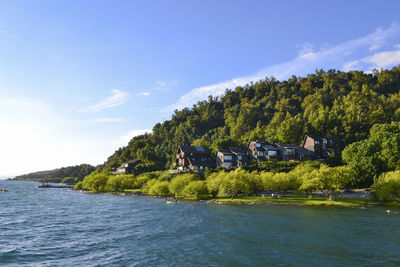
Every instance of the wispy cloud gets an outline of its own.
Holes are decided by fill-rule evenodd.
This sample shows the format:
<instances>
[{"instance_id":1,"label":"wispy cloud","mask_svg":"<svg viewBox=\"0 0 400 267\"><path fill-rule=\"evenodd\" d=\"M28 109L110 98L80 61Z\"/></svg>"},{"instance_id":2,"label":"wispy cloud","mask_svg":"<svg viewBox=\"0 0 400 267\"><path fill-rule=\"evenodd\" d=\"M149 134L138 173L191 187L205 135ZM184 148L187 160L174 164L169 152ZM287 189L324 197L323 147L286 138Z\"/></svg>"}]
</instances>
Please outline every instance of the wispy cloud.
<instances>
[{"instance_id":1,"label":"wispy cloud","mask_svg":"<svg viewBox=\"0 0 400 267\"><path fill-rule=\"evenodd\" d=\"M150 92L142 92L137 94L139 96L149 96L150 94Z\"/></svg>"},{"instance_id":2,"label":"wispy cloud","mask_svg":"<svg viewBox=\"0 0 400 267\"><path fill-rule=\"evenodd\" d=\"M288 78L292 75L305 75L314 71L318 68L333 68L347 70L356 67L368 70L376 66L386 66L399 63L397 51L378 52L371 56L371 51L375 51L387 45L392 39L399 38L400 34L400 26L396 23L394 23L386 29L379 28L371 34L331 47L324 47L316 51L311 44L305 44L299 52L298 56L291 61L267 67L255 74L236 78L210 85L194 88L188 93L180 97L177 103L171 105L161 110L161 112L171 112L175 110L190 106L201 100L206 99L209 95L218 96L222 95L227 88L232 89L238 86L243 86L252 82L272 76L278 79L284 79ZM371 63L368 65L360 65L360 63Z\"/></svg>"},{"instance_id":3,"label":"wispy cloud","mask_svg":"<svg viewBox=\"0 0 400 267\"><path fill-rule=\"evenodd\" d=\"M129 95L126 93L117 89L115 89L111 91L112 95L109 97L99 102L84 109L79 110L79 111L84 112L97 112L106 109L118 106L123 104L127 102Z\"/></svg>"},{"instance_id":4,"label":"wispy cloud","mask_svg":"<svg viewBox=\"0 0 400 267\"><path fill-rule=\"evenodd\" d=\"M161 87L165 87L166 86L166 82L162 81L157 81L157 85Z\"/></svg>"},{"instance_id":5,"label":"wispy cloud","mask_svg":"<svg viewBox=\"0 0 400 267\"><path fill-rule=\"evenodd\" d=\"M35 50L48 55L55 58L60 58L60 56L53 53L48 50L43 49L42 47L36 46L22 39L15 35L1 29L0 30L0 36L3 36L14 41L23 45L26 47L28 47Z\"/></svg>"}]
</instances>

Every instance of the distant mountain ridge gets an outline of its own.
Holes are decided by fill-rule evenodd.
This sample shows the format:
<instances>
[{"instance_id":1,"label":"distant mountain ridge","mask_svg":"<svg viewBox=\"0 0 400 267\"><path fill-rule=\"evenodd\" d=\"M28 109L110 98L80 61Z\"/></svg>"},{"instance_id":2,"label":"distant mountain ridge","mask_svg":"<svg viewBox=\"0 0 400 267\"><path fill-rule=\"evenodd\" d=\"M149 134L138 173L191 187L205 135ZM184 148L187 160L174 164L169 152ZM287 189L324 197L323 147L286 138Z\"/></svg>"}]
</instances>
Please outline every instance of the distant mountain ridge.
<instances>
[{"instance_id":1,"label":"distant mountain ridge","mask_svg":"<svg viewBox=\"0 0 400 267\"><path fill-rule=\"evenodd\" d=\"M71 177L78 178L79 181L83 180L84 177L92 172L96 169L94 166L87 164L80 164L82 165L71 166L50 170L40 171L26 174L17 176L12 180L23 180L36 181L40 181L44 180L48 182L60 182L67 177Z\"/></svg>"}]
</instances>

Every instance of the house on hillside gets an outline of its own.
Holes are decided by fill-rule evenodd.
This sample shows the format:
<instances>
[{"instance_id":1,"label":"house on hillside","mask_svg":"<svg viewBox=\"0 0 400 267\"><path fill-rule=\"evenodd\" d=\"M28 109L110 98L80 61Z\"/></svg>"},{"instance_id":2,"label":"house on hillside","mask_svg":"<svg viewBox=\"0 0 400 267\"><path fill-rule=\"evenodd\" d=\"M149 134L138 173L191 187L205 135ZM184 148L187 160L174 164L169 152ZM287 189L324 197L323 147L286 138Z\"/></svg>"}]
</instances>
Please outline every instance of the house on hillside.
<instances>
[{"instance_id":1,"label":"house on hillside","mask_svg":"<svg viewBox=\"0 0 400 267\"><path fill-rule=\"evenodd\" d=\"M215 161L211 155L210 151L207 147L201 146L191 146L179 145L175 160L174 166L177 167L177 172L187 172L200 173L200 174L204 173L206 167L215 167Z\"/></svg>"},{"instance_id":2,"label":"house on hillside","mask_svg":"<svg viewBox=\"0 0 400 267\"><path fill-rule=\"evenodd\" d=\"M252 160L253 159L254 159L258 161L267 161L275 159L278 160L280 159L279 150L280 149L266 141L260 140L256 140L254 141L250 141L247 146L248 154Z\"/></svg>"},{"instance_id":3,"label":"house on hillside","mask_svg":"<svg viewBox=\"0 0 400 267\"><path fill-rule=\"evenodd\" d=\"M124 163L117 168L112 172L113 175L128 174L134 174L134 170L136 165L137 165L142 162L139 160L132 160L125 163Z\"/></svg>"},{"instance_id":4,"label":"house on hillside","mask_svg":"<svg viewBox=\"0 0 400 267\"><path fill-rule=\"evenodd\" d=\"M300 161L313 159L315 157L315 153L311 151L297 145L291 144L277 144L277 148L279 149L280 153L280 160L285 161Z\"/></svg>"},{"instance_id":5,"label":"house on hillside","mask_svg":"<svg viewBox=\"0 0 400 267\"><path fill-rule=\"evenodd\" d=\"M233 169L235 169L243 165L247 165L249 161L247 155L247 151L242 149L233 147L229 147L228 149L218 149L216 152L216 163L217 167L222 167L228 170Z\"/></svg>"},{"instance_id":6,"label":"house on hillside","mask_svg":"<svg viewBox=\"0 0 400 267\"><path fill-rule=\"evenodd\" d=\"M335 153L337 148L336 145L332 139L328 139L324 137L320 137L316 136L306 135L304 138L303 144L303 148L313 152L315 155L314 157L317 159L325 159L331 155Z\"/></svg>"},{"instance_id":7,"label":"house on hillside","mask_svg":"<svg viewBox=\"0 0 400 267\"><path fill-rule=\"evenodd\" d=\"M247 150L235 147L229 147L229 150L235 155L236 165L237 167L244 166L248 165L249 163L249 159L248 155Z\"/></svg>"}]
</instances>

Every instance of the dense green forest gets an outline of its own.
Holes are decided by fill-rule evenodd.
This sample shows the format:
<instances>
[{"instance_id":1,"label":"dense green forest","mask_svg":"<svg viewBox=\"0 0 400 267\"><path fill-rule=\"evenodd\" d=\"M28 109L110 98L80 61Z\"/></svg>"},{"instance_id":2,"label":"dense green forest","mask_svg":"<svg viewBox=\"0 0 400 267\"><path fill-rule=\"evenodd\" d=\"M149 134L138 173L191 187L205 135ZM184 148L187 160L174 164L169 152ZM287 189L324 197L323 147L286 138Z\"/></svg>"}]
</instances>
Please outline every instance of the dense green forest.
<instances>
[{"instance_id":1,"label":"dense green forest","mask_svg":"<svg viewBox=\"0 0 400 267\"><path fill-rule=\"evenodd\" d=\"M61 182L64 178L71 177L76 178L76 181L82 181L84 177L88 175L94 171L95 167L88 164L80 164L82 165L70 166L52 170L42 171L21 175L14 178L16 180L25 180L40 181L44 180L48 182Z\"/></svg>"},{"instance_id":2,"label":"dense green forest","mask_svg":"<svg viewBox=\"0 0 400 267\"><path fill-rule=\"evenodd\" d=\"M143 163L136 168L140 172L170 169L178 144L208 146L213 150L230 146L237 146L245 148L250 140L264 139L270 142L301 144L305 134L319 135L335 140L340 151L352 143L366 139L372 126L379 123L389 123L400 120L400 66L389 70L375 70L372 74L359 71L344 72L333 70L326 71L320 70L305 77L293 76L285 81L279 81L273 78L268 78L244 86L226 90L225 94L220 97L209 96L208 100L199 102L191 108L175 111L171 119L155 125L152 133L133 138L126 147L120 148L102 165L98 167L98 171L107 171L131 159L140 159ZM330 163L334 165L341 165L341 155L339 152Z\"/></svg>"},{"instance_id":3,"label":"dense green forest","mask_svg":"<svg viewBox=\"0 0 400 267\"><path fill-rule=\"evenodd\" d=\"M315 192L323 193L327 199L332 200L339 196L343 189L370 188L373 196L380 201L388 201L400 198L400 66L389 70L384 70L365 73L360 71L344 72L330 70L326 72L321 70L304 78L294 76L286 81L278 81L273 78L269 78L232 90L227 89L223 96L216 98L210 96L207 100L199 102L190 109L186 108L175 112L170 120L155 125L152 133L133 138L126 147L120 148L102 165L74 187L78 189L84 189L94 191L111 191L138 190L145 194L159 196L171 196L179 198L207 198L261 195L267 192L274 192L313 196ZM245 147L250 140L264 139L272 143L291 143L300 145L305 134L324 136L335 141L338 146L338 152L323 162L262 162L260 166L254 163L230 172L219 169L207 169L203 176L191 174L172 175L162 170L170 168L179 144L203 145L210 147L212 151L230 146ZM111 175L111 169L131 159L139 159L143 162L136 167L137 175Z\"/></svg>"}]
</instances>

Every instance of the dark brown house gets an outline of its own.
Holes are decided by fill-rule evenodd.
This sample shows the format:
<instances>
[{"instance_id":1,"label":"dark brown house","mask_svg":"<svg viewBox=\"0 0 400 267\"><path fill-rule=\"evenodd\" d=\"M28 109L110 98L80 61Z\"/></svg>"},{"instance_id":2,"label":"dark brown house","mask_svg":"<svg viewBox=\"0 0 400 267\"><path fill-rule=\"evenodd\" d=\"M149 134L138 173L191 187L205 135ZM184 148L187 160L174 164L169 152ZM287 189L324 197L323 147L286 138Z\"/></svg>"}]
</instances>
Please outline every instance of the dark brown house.
<instances>
[{"instance_id":1,"label":"dark brown house","mask_svg":"<svg viewBox=\"0 0 400 267\"><path fill-rule=\"evenodd\" d=\"M315 153L311 151L297 145L291 144L279 144L278 143L277 148L279 148L280 154L280 160L285 161L300 161L313 159L315 157Z\"/></svg>"},{"instance_id":2,"label":"dark brown house","mask_svg":"<svg viewBox=\"0 0 400 267\"><path fill-rule=\"evenodd\" d=\"M333 140L332 139L328 139L324 137L320 137L316 136L306 135L303 142L303 148L304 148L315 153L315 158L318 159L325 159L336 152L336 146Z\"/></svg>"},{"instance_id":3,"label":"dark brown house","mask_svg":"<svg viewBox=\"0 0 400 267\"><path fill-rule=\"evenodd\" d=\"M187 172L200 173L204 173L206 167L215 167L215 160L212 158L210 150L206 147L202 146L190 146L180 145L178 149L176 156L176 160L174 164L177 168L177 172Z\"/></svg>"},{"instance_id":4,"label":"dark brown house","mask_svg":"<svg viewBox=\"0 0 400 267\"><path fill-rule=\"evenodd\" d=\"M128 174L134 174L134 170L135 166L142 162L139 160L132 160L125 163L124 163L117 168L116 168L114 172L112 172L113 175Z\"/></svg>"},{"instance_id":5,"label":"dark brown house","mask_svg":"<svg viewBox=\"0 0 400 267\"><path fill-rule=\"evenodd\" d=\"M247 151L242 149L233 147L229 147L228 149L218 149L216 152L216 163L217 167L222 167L229 170L231 169L235 169L243 165L247 165L249 161L247 155Z\"/></svg>"},{"instance_id":6,"label":"dark brown house","mask_svg":"<svg viewBox=\"0 0 400 267\"><path fill-rule=\"evenodd\" d=\"M248 144L247 148L249 157L258 161L267 161L275 159L279 160L279 148L273 145L266 141L260 140L256 140L254 141L250 141Z\"/></svg>"}]
</instances>

